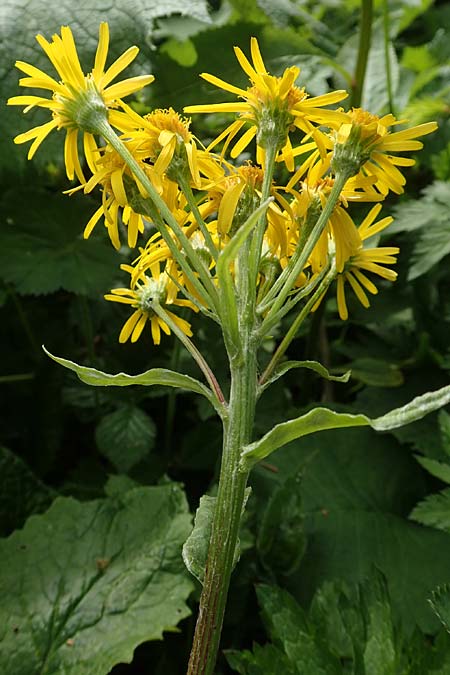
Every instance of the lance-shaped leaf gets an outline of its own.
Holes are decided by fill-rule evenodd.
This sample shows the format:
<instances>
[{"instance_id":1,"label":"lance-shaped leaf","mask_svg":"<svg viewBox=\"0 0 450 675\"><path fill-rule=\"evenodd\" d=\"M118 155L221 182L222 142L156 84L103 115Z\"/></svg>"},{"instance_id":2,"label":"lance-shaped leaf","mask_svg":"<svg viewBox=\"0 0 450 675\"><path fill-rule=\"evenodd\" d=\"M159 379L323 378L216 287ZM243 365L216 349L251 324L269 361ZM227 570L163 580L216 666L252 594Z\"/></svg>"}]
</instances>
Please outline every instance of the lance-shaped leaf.
<instances>
[{"instance_id":1,"label":"lance-shaped leaf","mask_svg":"<svg viewBox=\"0 0 450 675\"><path fill-rule=\"evenodd\" d=\"M145 386L158 385L173 387L195 392L206 397L211 404L220 415L222 413L222 409L212 392L208 388L193 377L163 368L154 368L138 375L129 375L125 373L109 374L91 367L82 366L72 361L53 355L43 346L45 353L53 360L66 368L75 372L81 381L92 386L120 386L141 385Z\"/></svg>"},{"instance_id":2,"label":"lance-shaped leaf","mask_svg":"<svg viewBox=\"0 0 450 675\"><path fill-rule=\"evenodd\" d=\"M306 360L304 361L287 361L283 363L276 369L268 380L262 384L258 393L261 393L271 384L283 376L284 374L293 369L303 368L312 370L322 377L328 380L347 383L351 375L351 371L350 370L339 376L332 375L325 366L316 361L310 360Z\"/></svg>"},{"instance_id":3,"label":"lance-shaped leaf","mask_svg":"<svg viewBox=\"0 0 450 675\"><path fill-rule=\"evenodd\" d=\"M58 498L44 515L30 517L23 530L0 542L0 659L2 675L57 675L107 675L116 663L131 662L135 647L143 641L161 639L164 630L172 630L189 612L186 601L193 587L183 568L181 546L190 529L190 517L184 494L179 486L173 484L133 489L117 497L81 503L71 498Z\"/></svg>"},{"instance_id":4,"label":"lance-shaped leaf","mask_svg":"<svg viewBox=\"0 0 450 675\"><path fill-rule=\"evenodd\" d=\"M450 385L417 397L407 404L380 417L372 419L362 414L339 413L325 408L317 408L295 419L277 425L259 440L244 447L241 458L243 468L248 469L255 463L265 458L275 450L289 442L309 434L320 431L348 427L369 426L378 431L385 431L403 426L417 420L447 404L450 400Z\"/></svg>"}]
</instances>

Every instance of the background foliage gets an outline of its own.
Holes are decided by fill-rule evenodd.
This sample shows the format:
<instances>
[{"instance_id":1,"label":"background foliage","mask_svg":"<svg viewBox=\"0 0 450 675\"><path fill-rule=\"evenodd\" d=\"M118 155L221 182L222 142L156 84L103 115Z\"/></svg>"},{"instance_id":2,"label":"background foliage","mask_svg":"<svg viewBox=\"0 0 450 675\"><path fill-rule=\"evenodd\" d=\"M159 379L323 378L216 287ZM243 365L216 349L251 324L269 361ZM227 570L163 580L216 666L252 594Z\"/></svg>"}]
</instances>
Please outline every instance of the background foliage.
<instances>
[{"instance_id":1,"label":"background foliage","mask_svg":"<svg viewBox=\"0 0 450 675\"><path fill-rule=\"evenodd\" d=\"M1 389L0 512L1 535L0 577L5 585L2 606L8 618L0 621L0 659L5 675L64 672L127 675L144 672L183 673L194 627L185 602L194 611L198 588L181 565L181 546L189 532L189 512L194 513L201 495L213 491L220 448L220 428L206 400L157 387L90 388L48 359L39 347L106 371L136 373L155 367L169 367L197 375L190 361L169 337L158 350L143 339L136 345L120 346L116 340L124 317L120 308L102 300L103 293L122 282L119 266L133 255L126 247L115 253L101 231L85 243L80 234L99 198L60 195L68 186L62 167L61 137L43 145L32 163L27 163L25 147L13 145L11 138L31 125L15 108L2 108L0 143L1 203L0 258ZM237 672L249 674L292 673L409 673L442 675L450 670L450 640L440 625L450 626L450 415L445 411L383 436L366 429L328 432L292 443L255 469L241 539L242 554L233 579L218 675ZM449 6L438 1L375 2L373 36L362 104L378 114L389 109L416 124L437 118L440 130L428 138L402 198L386 204L396 220L385 239L401 246L398 283L382 289L368 312L354 302L347 323L339 322L332 296L289 349L289 359L318 359L336 374L353 370L348 384L326 381L307 371L293 371L261 398L256 424L258 434L320 401L339 411L381 414L425 391L448 384L450 372L450 237ZM197 77L204 70L244 85L232 48L237 43L247 52L250 36L256 36L272 73L297 63L310 94L350 85L355 66L360 2L233 0L226 1L114 2L47 3L42 0L9 0L0 7L0 94L2 102L18 92L15 58L45 66L33 35L40 31L47 35L70 23L86 67L93 58L99 21L108 20L112 37L111 59L133 43L142 48L133 72L154 72L156 81L135 105L141 110L220 100L220 95ZM227 377L215 327L194 320L195 339L222 382ZM194 121L195 131L205 142L214 135L218 120L200 116ZM118 630L127 636L106 659L102 651ZM156 603L153 593L165 595L164 612L150 612ZM78 656L89 647L94 655L88 670ZM27 666L24 660L32 640L38 648ZM282 326L260 360L269 357ZM20 616L11 609L20 601Z\"/></svg>"}]
</instances>

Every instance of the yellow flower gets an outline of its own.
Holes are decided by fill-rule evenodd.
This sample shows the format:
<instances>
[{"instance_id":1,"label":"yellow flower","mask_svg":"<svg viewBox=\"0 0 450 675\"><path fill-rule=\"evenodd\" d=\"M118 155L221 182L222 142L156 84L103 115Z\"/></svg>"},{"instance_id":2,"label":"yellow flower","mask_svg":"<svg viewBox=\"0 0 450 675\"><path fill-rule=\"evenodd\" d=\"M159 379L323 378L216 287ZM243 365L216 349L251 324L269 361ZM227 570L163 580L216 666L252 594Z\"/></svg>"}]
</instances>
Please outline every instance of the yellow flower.
<instances>
[{"instance_id":1,"label":"yellow flower","mask_svg":"<svg viewBox=\"0 0 450 675\"><path fill-rule=\"evenodd\" d=\"M65 129L67 133L65 140L65 162L68 179L73 179L75 174L81 182L85 182L78 153L78 131L82 130L85 156L90 168L94 166L97 147L88 118L87 110L95 109L99 113L106 113L111 124L122 131L127 117L116 109L122 98L136 92L154 80L153 75L148 75L129 78L114 84L110 84L135 58L139 50L136 46L128 48L106 71L105 67L109 43L109 29L107 23L101 23L99 29L99 40L93 70L86 76L82 71L71 29L67 26L61 27L61 35L54 34L50 43L41 35L36 35L36 40L45 52L58 74L59 81L32 65L21 61L16 61L16 66L28 76L19 80L21 86L47 90L53 94L51 98L33 95L16 96L9 99L8 105L25 105L25 113L35 107L45 108L51 112L52 120L19 135L14 139L15 143L22 143L33 140L28 153L28 159L32 158L41 143L53 129Z\"/></svg>"},{"instance_id":2,"label":"yellow flower","mask_svg":"<svg viewBox=\"0 0 450 675\"><path fill-rule=\"evenodd\" d=\"M329 258L330 245L334 249L336 261L336 268L338 272L342 272L346 262L361 246L361 236L352 219L346 210L349 201L370 201L381 198L371 189L373 180L356 177L347 181L328 222L313 250L310 257L310 261L313 272L319 272L327 262ZM286 207L293 221L292 230L294 250L303 231L310 232L316 222L328 199L335 180L331 177L320 178L321 172L312 170L300 185L300 189L296 191L292 190L295 199Z\"/></svg>"},{"instance_id":3,"label":"yellow flower","mask_svg":"<svg viewBox=\"0 0 450 675\"><path fill-rule=\"evenodd\" d=\"M128 177L129 181L134 184L135 180L125 162L113 148L106 146L102 153L98 152L93 168L93 176L82 186L85 193L90 193L97 185L101 185L102 191L102 203L90 219L84 230L84 237L88 238L102 216L112 244L116 249L120 248L119 224L120 220L128 229L128 247L135 248L138 234L144 232L144 221L142 215L135 212L129 203L126 191L124 178ZM148 167L143 166L144 170L148 171Z\"/></svg>"},{"instance_id":4,"label":"yellow flower","mask_svg":"<svg viewBox=\"0 0 450 675\"><path fill-rule=\"evenodd\" d=\"M397 273L384 265L394 264L400 248L394 247L386 247L364 248L362 243L359 250L352 255L347 262L343 271L337 278L337 300L339 316L343 320L348 319L348 312L345 295L345 284L348 282L359 301L367 309L370 305L366 291L372 294L377 294L378 290L375 285L365 273L369 272L390 281L396 281ZM358 233L362 242L377 234L387 227L392 221L392 217L386 217L377 222L374 222L381 209L381 205L377 204L371 210L358 228Z\"/></svg>"},{"instance_id":5,"label":"yellow flower","mask_svg":"<svg viewBox=\"0 0 450 675\"><path fill-rule=\"evenodd\" d=\"M345 119L342 113L323 109L322 107L340 101L348 95L345 91L336 91L320 96L310 98L303 88L298 88L294 84L300 72L299 68L292 66L286 69L281 77L272 76L267 71L260 52L257 40L253 37L251 41L252 64L245 56L239 47L234 48L236 56L244 72L249 76L251 86L245 89L232 85L213 75L202 73L201 77L212 84L241 98L244 101L214 104L188 106L183 110L190 113L197 112L202 113L227 112L239 114L239 118L226 128L213 142L209 148L226 139L223 154L228 145L239 133L248 121L251 125L235 144L231 152L233 158L242 153L256 135L258 147L257 161L262 164L263 154L260 150L266 148L268 143L276 143L277 149L282 149L289 169L293 171L293 161L290 155L289 131L296 128L313 137L320 148L324 150L322 135L313 123L336 127Z\"/></svg>"},{"instance_id":6,"label":"yellow flower","mask_svg":"<svg viewBox=\"0 0 450 675\"><path fill-rule=\"evenodd\" d=\"M189 130L190 120L182 117L171 108L167 109L157 109L143 117L139 117L129 106L123 106L136 128L127 134L131 151L136 158L153 161L156 174L161 177L164 173L173 181L178 182L179 174L187 175L196 187L200 187L199 154L195 138Z\"/></svg>"},{"instance_id":7,"label":"yellow flower","mask_svg":"<svg viewBox=\"0 0 450 675\"><path fill-rule=\"evenodd\" d=\"M139 339L146 324L150 322L152 338L155 345L160 345L161 331L168 335L171 331L167 323L155 312L155 305L163 308L165 313L186 336L192 336L191 328L189 323L172 312L167 307L173 305L182 307L186 306L197 311L196 307L190 301L177 299L177 287L170 277L174 275L174 270L160 272L160 262L154 262L150 269L151 277L142 272L134 285L130 288L120 288L112 289L111 293L104 296L108 300L130 305L134 311L123 326L119 336L119 342L124 343L129 339L134 343ZM121 268L133 275L134 268L128 265L122 265Z\"/></svg>"},{"instance_id":8,"label":"yellow flower","mask_svg":"<svg viewBox=\"0 0 450 675\"><path fill-rule=\"evenodd\" d=\"M405 121L397 120L391 113L380 118L359 108L355 108L346 113L347 119L336 132L335 136L334 163L337 170L340 162L344 162L349 158L361 167L362 174L366 176L371 175L376 177L376 188L385 196L390 190L401 195L406 179L397 167L411 166L416 163L413 159L397 156L391 153L420 150L423 145L417 138L433 132L437 127L437 122L430 122L392 133L388 128L401 124Z\"/></svg>"}]
</instances>

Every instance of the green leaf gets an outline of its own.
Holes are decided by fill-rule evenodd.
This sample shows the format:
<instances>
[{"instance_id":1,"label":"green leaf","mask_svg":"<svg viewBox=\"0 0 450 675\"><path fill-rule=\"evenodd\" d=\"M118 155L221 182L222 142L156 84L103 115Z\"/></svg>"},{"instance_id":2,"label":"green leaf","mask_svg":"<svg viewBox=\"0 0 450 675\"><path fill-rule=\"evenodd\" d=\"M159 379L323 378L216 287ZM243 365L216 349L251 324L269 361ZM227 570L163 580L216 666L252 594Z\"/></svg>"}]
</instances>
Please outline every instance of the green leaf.
<instances>
[{"instance_id":1,"label":"green leaf","mask_svg":"<svg viewBox=\"0 0 450 675\"><path fill-rule=\"evenodd\" d=\"M267 502L269 488L303 469L301 488L305 529L308 545L300 567L285 582L289 590L303 601L327 580L340 579L353 583L362 581L370 575L373 564L382 571L388 581L393 609L396 617L410 631L417 625L425 632L432 633L436 630L436 622L426 602L430 589L448 580L450 564L450 538L447 533L412 523L406 516L416 502L427 494L427 487L423 472L406 447L402 447L392 435L377 435L368 427L336 431L328 431L298 440L278 452L271 460L278 472L270 474L261 467L255 468L253 482L255 500Z\"/></svg>"},{"instance_id":2,"label":"green leaf","mask_svg":"<svg viewBox=\"0 0 450 675\"><path fill-rule=\"evenodd\" d=\"M441 181L436 181L424 190L420 199L403 202L395 208L395 222L390 231L394 232L415 232L413 250L411 256L411 262L408 274L408 281L418 278L430 270L447 255L450 253L450 246L448 205L450 198L450 183Z\"/></svg>"},{"instance_id":3,"label":"green leaf","mask_svg":"<svg viewBox=\"0 0 450 675\"><path fill-rule=\"evenodd\" d=\"M253 647L253 652L246 650L240 652L236 650L229 650L224 653L230 666L242 675L278 675L281 673L284 675L299 675L297 670L282 651L273 645L269 644L262 646L255 644Z\"/></svg>"},{"instance_id":4,"label":"green leaf","mask_svg":"<svg viewBox=\"0 0 450 675\"><path fill-rule=\"evenodd\" d=\"M366 642L364 650L364 657L365 675L395 675L399 672L397 667L396 648L394 640L394 630L386 584L384 577L379 573L375 572L369 582L363 586L363 598L365 606L366 636Z\"/></svg>"},{"instance_id":5,"label":"green leaf","mask_svg":"<svg viewBox=\"0 0 450 675\"><path fill-rule=\"evenodd\" d=\"M131 663L135 647L144 641L161 639L164 630L171 630L190 612L185 602L193 587L183 572L181 545L189 530L190 517L183 491L175 484L156 487L135 489L116 498L81 503L71 499L58 498L45 515L30 517L23 530L0 542L0 579L2 603L0 609L0 659L3 675L23 675L28 674L107 675L116 663Z\"/></svg>"},{"instance_id":6,"label":"green leaf","mask_svg":"<svg viewBox=\"0 0 450 675\"><path fill-rule=\"evenodd\" d=\"M0 275L3 280L12 284L20 294L47 294L60 290L95 297L111 287L114 280L115 271L122 259L109 243L96 235L88 242L84 240L82 234L84 227L97 206L93 200L74 194L70 199L65 195L52 194L32 186L24 186L19 190L10 190L2 198L0 204L5 220L0 231ZM23 199L24 189L27 197Z\"/></svg>"},{"instance_id":7,"label":"green leaf","mask_svg":"<svg viewBox=\"0 0 450 675\"><path fill-rule=\"evenodd\" d=\"M87 5L50 4L44 0L29 0L26 4L5 0L0 11L0 96L3 101L11 96L28 91L18 87L20 73L14 66L15 60L19 59L32 64L53 76L54 72L49 60L33 38L39 31L49 39L54 32L59 32L62 25L71 25L82 65L86 73L92 70L95 51L98 40L98 25L105 20L109 22L111 40L107 67L122 53L134 44L142 50L135 61L117 80L151 71L152 49L151 38L155 19L174 14L195 18L206 24L210 23L207 0L190 0L189 4L181 0L172 0L162 3L155 0L112 0L106 5L100 0L94 0ZM10 134L3 133L0 137L0 157L2 167L15 171L25 164L26 151L24 146L15 146L11 137L50 119L48 115L34 112L24 116L16 106L2 109L3 128L10 130ZM34 161L41 165L50 161L63 162L63 133L53 133L38 150ZM29 16L34 19L30 25Z\"/></svg>"},{"instance_id":8,"label":"green leaf","mask_svg":"<svg viewBox=\"0 0 450 675\"><path fill-rule=\"evenodd\" d=\"M440 431L442 437L443 447L447 454L450 455L450 414L444 410L440 410L438 418Z\"/></svg>"},{"instance_id":9,"label":"green leaf","mask_svg":"<svg viewBox=\"0 0 450 675\"><path fill-rule=\"evenodd\" d=\"M338 675L341 671L339 661L328 650L320 635L315 635L306 615L301 607L287 591L273 586L261 585L257 587L257 594L262 610L262 617L271 638L276 644L281 644L288 658L295 667L298 673L313 673L317 675Z\"/></svg>"},{"instance_id":10,"label":"green leaf","mask_svg":"<svg viewBox=\"0 0 450 675\"><path fill-rule=\"evenodd\" d=\"M404 380L403 376L397 365L388 362L381 359L368 357L354 359L350 364L352 377L370 386L381 387L396 387L401 385Z\"/></svg>"},{"instance_id":11,"label":"green leaf","mask_svg":"<svg viewBox=\"0 0 450 675\"><path fill-rule=\"evenodd\" d=\"M436 528L450 533L450 487L438 493L430 495L425 499L417 504L411 513L410 518L424 525Z\"/></svg>"},{"instance_id":12,"label":"green leaf","mask_svg":"<svg viewBox=\"0 0 450 675\"><path fill-rule=\"evenodd\" d=\"M152 419L140 408L130 405L126 405L103 417L96 428L95 436L98 449L104 456L108 458L117 470L122 473L126 473L143 459L153 449L156 432L156 428Z\"/></svg>"},{"instance_id":13,"label":"green leaf","mask_svg":"<svg viewBox=\"0 0 450 675\"><path fill-rule=\"evenodd\" d=\"M208 552L217 497L208 495L203 495L200 499L199 506L196 511L193 529L183 546L182 554L185 565L188 570L199 582L203 584ZM239 560L241 552L240 541L238 537L233 564L233 568ZM243 506L243 512L250 493L251 489L247 487L245 499Z\"/></svg>"},{"instance_id":14,"label":"green leaf","mask_svg":"<svg viewBox=\"0 0 450 675\"><path fill-rule=\"evenodd\" d=\"M323 365L316 361L307 360L305 361L287 361L283 363L277 368L275 370L269 379L261 386L259 391L261 393L271 384L280 378L291 369L304 368L312 370L324 378L331 381L344 382L344 383L349 381L351 375L351 371L348 371L340 376L332 375Z\"/></svg>"},{"instance_id":15,"label":"green leaf","mask_svg":"<svg viewBox=\"0 0 450 675\"><path fill-rule=\"evenodd\" d=\"M306 540L303 530L303 520L301 494L299 487L301 480L300 472L290 477L281 485L274 490L263 513L257 539L257 549L264 565L273 572L288 575L298 568L306 547Z\"/></svg>"},{"instance_id":16,"label":"green leaf","mask_svg":"<svg viewBox=\"0 0 450 675\"><path fill-rule=\"evenodd\" d=\"M429 602L432 608L448 632L450 632L450 585L447 584L439 587L432 592L432 597Z\"/></svg>"},{"instance_id":17,"label":"green leaf","mask_svg":"<svg viewBox=\"0 0 450 675\"><path fill-rule=\"evenodd\" d=\"M140 385L147 386L156 385L173 387L195 392L206 397L211 404L221 414L221 409L211 391L204 385L190 376L163 368L155 368L138 375L130 375L123 373L119 373L114 375L108 374L90 367L82 366L71 361L53 355L43 346L44 351L48 356L61 365L75 372L81 381L92 386L121 386Z\"/></svg>"},{"instance_id":18,"label":"green leaf","mask_svg":"<svg viewBox=\"0 0 450 675\"><path fill-rule=\"evenodd\" d=\"M256 462L270 455L273 451L291 441L316 432L331 429L362 426L369 426L378 431L387 431L410 423L447 404L450 400L450 385L417 397L407 404L380 417L371 419L361 414L340 413L324 408L316 408L302 416L277 425L259 440L244 447L242 451L241 462L246 468L250 467Z\"/></svg>"},{"instance_id":19,"label":"green leaf","mask_svg":"<svg viewBox=\"0 0 450 675\"><path fill-rule=\"evenodd\" d=\"M291 441L312 433L329 429L334 429L346 427L365 426L369 424L369 420L366 416L335 412L324 408L317 408L300 417L277 425L259 440L244 447L242 451L242 464L248 467L270 455L275 450Z\"/></svg>"},{"instance_id":20,"label":"green leaf","mask_svg":"<svg viewBox=\"0 0 450 675\"><path fill-rule=\"evenodd\" d=\"M184 544L182 550L183 560L187 569L199 582L203 584L205 570L209 544L216 501L216 497L204 495L200 499L200 504L196 511L194 523L194 528Z\"/></svg>"},{"instance_id":21,"label":"green leaf","mask_svg":"<svg viewBox=\"0 0 450 675\"><path fill-rule=\"evenodd\" d=\"M420 456L416 456L417 461L432 475L446 483L450 484L450 465L436 460L425 457Z\"/></svg>"},{"instance_id":22,"label":"green leaf","mask_svg":"<svg viewBox=\"0 0 450 675\"><path fill-rule=\"evenodd\" d=\"M56 493L39 480L19 457L6 448L0 446L0 532L4 535L8 534L13 530L22 526L26 518L32 514L40 512L48 508Z\"/></svg>"}]
</instances>

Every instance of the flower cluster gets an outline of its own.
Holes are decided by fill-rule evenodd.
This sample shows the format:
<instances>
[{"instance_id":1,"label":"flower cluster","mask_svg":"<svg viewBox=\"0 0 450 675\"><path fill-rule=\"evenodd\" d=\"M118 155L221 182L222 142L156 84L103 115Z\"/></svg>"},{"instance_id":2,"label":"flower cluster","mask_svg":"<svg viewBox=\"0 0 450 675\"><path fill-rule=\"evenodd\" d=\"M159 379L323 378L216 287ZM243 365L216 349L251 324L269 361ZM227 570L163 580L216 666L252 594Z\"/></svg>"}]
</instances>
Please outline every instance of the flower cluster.
<instances>
[{"instance_id":1,"label":"flower cluster","mask_svg":"<svg viewBox=\"0 0 450 675\"><path fill-rule=\"evenodd\" d=\"M106 69L109 35L107 24L102 23L93 71L83 74L71 30L66 26L49 42L40 35L36 38L59 75L59 81L33 66L20 61L15 65L26 74L19 85L47 90L52 98L29 95L11 97L9 104L48 109L52 120L16 137L15 143L30 141L29 159L52 129L66 130L64 155L68 179L76 178L86 194L100 186L103 201L84 229L85 238L102 219L114 247L121 247L121 232L127 227L127 245L133 249L142 235L148 236L133 264L122 266L130 277L129 288L115 288L105 299L130 305L133 311L120 332L119 342L136 341L148 323L154 343L159 345L161 332L191 337L191 325L172 310L176 308L200 311L223 324L230 312L223 307L239 295L237 279L246 273L255 283L256 314L261 325L269 330L274 321L311 294L321 299L331 277L336 280L339 317L347 319L346 287L350 287L364 308L369 306L368 294L378 293L373 277L394 281L397 275L389 266L396 262L397 247L378 247L375 240L393 219L380 216L381 203L390 192L403 193L405 181L401 168L413 165L415 160L398 153L420 150L422 143L416 139L435 130L434 122L396 131L391 129L405 122L389 114L379 117L360 109L328 108L346 99L346 92L339 90L312 97L297 82L301 70L291 65L279 77L269 74L255 38L250 39L251 62L237 46L234 52L250 83L246 89L231 84L212 74L201 74L207 82L237 97L226 103L188 106L183 113L230 113L234 118L206 149L190 130L191 121L170 108L139 115L121 99L152 82L152 75L130 78L112 85L113 80L133 61L138 50L133 46ZM351 214L352 203L375 203L358 226ZM233 163L254 142L254 163ZM248 257L248 273L243 267L243 258L227 257L239 244ZM275 170L282 164L289 177L283 186L276 184ZM84 158L78 155L79 134L83 138ZM101 135L107 144L97 142Z\"/></svg>"}]
</instances>

